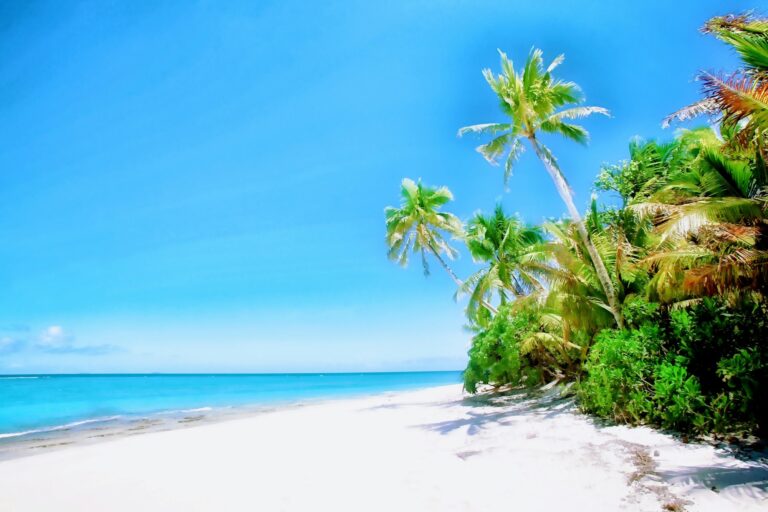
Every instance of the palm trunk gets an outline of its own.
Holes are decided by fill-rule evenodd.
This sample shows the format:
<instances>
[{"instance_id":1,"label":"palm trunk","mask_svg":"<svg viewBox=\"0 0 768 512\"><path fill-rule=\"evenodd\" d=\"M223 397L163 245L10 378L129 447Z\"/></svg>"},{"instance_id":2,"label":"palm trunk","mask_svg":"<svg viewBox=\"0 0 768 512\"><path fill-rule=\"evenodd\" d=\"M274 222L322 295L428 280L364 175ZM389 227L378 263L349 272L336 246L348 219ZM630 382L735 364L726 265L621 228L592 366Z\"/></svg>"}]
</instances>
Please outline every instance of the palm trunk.
<instances>
[{"instance_id":1,"label":"palm trunk","mask_svg":"<svg viewBox=\"0 0 768 512\"><path fill-rule=\"evenodd\" d=\"M462 286L463 282L453 271L447 263L441 256L437 250L429 244L429 248L432 253L440 263L458 287ZM490 304L481 299L480 304L493 314L497 314L498 310Z\"/></svg>"},{"instance_id":2,"label":"palm trunk","mask_svg":"<svg viewBox=\"0 0 768 512\"><path fill-rule=\"evenodd\" d=\"M574 203L571 190L559 170L555 168L549 157L543 153L535 137L531 134L528 138L537 156L542 162L553 181L558 192L565 204L590 255L599 280L606 295L609 307L618 327L623 329L623 319L618 303L614 287L603 261L592 241L586 229L580 214Z\"/></svg>"}]
</instances>

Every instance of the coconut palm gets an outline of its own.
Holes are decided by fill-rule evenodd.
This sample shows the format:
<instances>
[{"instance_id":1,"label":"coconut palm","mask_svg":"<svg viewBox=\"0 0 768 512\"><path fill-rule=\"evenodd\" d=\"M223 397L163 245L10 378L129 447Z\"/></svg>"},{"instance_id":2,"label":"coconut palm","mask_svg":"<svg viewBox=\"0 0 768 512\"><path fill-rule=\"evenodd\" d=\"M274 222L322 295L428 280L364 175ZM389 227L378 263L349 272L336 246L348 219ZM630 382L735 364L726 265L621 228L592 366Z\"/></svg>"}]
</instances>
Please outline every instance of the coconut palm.
<instances>
[{"instance_id":1,"label":"coconut palm","mask_svg":"<svg viewBox=\"0 0 768 512\"><path fill-rule=\"evenodd\" d=\"M691 130L682 130L673 141L664 142L634 138L629 143L629 159L616 165L603 166L595 184L597 190L617 192L622 198L624 205L645 201L674 178L696 164L703 147L720 148L722 141L711 127L702 127Z\"/></svg>"},{"instance_id":2,"label":"coconut palm","mask_svg":"<svg viewBox=\"0 0 768 512\"><path fill-rule=\"evenodd\" d=\"M675 120L683 121L704 114L719 118L724 126L735 131L731 146L745 147L754 146L765 157L768 153L768 19L754 17L747 15L730 15L713 18L703 27L702 31L713 35L731 46L742 59L743 67L735 73L726 76L703 72L698 78L703 84L704 99L671 114L662 122L665 127Z\"/></svg>"},{"instance_id":3,"label":"coconut palm","mask_svg":"<svg viewBox=\"0 0 768 512\"><path fill-rule=\"evenodd\" d=\"M385 208L386 230L386 241L389 248L388 253L389 258L404 266L407 265L410 253L420 253L424 274L429 275L429 266L426 253L431 253L438 261L458 287L462 286L463 282L450 267L443 256L452 259L457 255L456 249L449 244L445 237L460 237L464 234L461 221L453 214L440 211L441 207L453 199L453 195L447 187L432 188L407 178L401 183L401 204L399 208L389 207ZM483 301L483 305L488 311L495 313L496 309Z\"/></svg>"},{"instance_id":4,"label":"coconut palm","mask_svg":"<svg viewBox=\"0 0 768 512\"><path fill-rule=\"evenodd\" d=\"M462 235L462 223L454 214L439 211L442 206L453 199L453 195L447 187L436 188L424 186L421 181L417 183L407 177L401 183L401 208L389 207L385 208L386 228L386 240L389 248L388 256L402 265L407 265L410 253L420 253L425 276L429 274L429 266L426 256L427 252L431 253L440 263L456 284L460 285L461 281L443 258L443 253L452 260L458 252L447 241L445 236L458 237Z\"/></svg>"},{"instance_id":5,"label":"coconut palm","mask_svg":"<svg viewBox=\"0 0 768 512\"><path fill-rule=\"evenodd\" d=\"M478 147L478 151L492 164L497 164L503 157L505 161L505 182L509 178L514 164L524 150L523 141L527 140L553 181L588 250L615 321L621 326L623 322L613 283L583 223L582 218L573 201L573 193L553 154L538 138L540 133L554 133L582 144L588 141L588 132L581 126L567 121L594 114L609 115L603 107L583 106L579 87L574 83L553 79L552 72L564 59L562 55L555 58L548 67L544 67L541 50L533 48L522 70L518 73L504 52L500 52L502 73L496 76L488 68L482 72L499 99L502 112L510 118L509 122L478 124L459 129L459 136L469 133L488 134L493 136L492 140Z\"/></svg>"},{"instance_id":6,"label":"coconut palm","mask_svg":"<svg viewBox=\"0 0 768 512\"><path fill-rule=\"evenodd\" d=\"M478 213L469 221L465 241L474 260L487 265L467 279L459 288L457 295L470 295L467 313L471 318L481 301L492 302L494 293L498 294L501 305L508 301L510 294L515 297L521 297L535 290L543 289L538 270L530 263L543 261L543 253L537 250L544 240L541 230L537 227L527 225L518 218L506 215L499 204L493 214L488 216Z\"/></svg>"},{"instance_id":7,"label":"coconut palm","mask_svg":"<svg viewBox=\"0 0 768 512\"><path fill-rule=\"evenodd\" d=\"M671 300L749 290L765 293L768 281L768 174L760 156L753 160L729 157L717 148L703 147L695 163L646 201L632 205L633 210L653 216L660 239L659 245L647 261L655 272L652 288L656 297L662 300Z\"/></svg>"}]
</instances>

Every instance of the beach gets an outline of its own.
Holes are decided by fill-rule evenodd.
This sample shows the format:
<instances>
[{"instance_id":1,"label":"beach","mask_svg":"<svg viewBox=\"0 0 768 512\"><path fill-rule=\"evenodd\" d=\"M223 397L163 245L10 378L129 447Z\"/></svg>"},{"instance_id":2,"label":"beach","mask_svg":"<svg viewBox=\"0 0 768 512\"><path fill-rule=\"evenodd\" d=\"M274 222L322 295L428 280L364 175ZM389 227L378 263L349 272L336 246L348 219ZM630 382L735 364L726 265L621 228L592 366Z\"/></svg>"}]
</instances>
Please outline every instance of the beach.
<instances>
[{"instance_id":1,"label":"beach","mask_svg":"<svg viewBox=\"0 0 768 512\"><path fill-rule=\"evenodd\" d=\"M651 429L596 425L589 417L577 413L571 400L523 395L465 397L458 384L413 391L382 394L361 398L332 400L278 409L242 418L61 448L0 462L0 510L11 512L44 511L207 511L244 510L491 511L503 503L521 511L580 510L694 511L765 510L768 505L768 468L755 461L743 461L705 444L686 444Z\"/></svg>"}]
</instances>

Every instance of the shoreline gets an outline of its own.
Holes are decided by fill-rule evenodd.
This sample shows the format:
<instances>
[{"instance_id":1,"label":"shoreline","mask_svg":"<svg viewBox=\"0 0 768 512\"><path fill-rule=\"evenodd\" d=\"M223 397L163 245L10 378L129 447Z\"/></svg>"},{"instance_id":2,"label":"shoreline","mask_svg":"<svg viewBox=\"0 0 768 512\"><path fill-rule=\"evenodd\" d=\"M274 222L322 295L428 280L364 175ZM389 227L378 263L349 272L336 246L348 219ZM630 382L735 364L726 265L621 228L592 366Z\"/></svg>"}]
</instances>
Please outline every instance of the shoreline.
<instances>
[{"instance_id":1,"label":"shoreline","mask_svg":"<svg viewBox=\"0 0 768 512\"><path fill-rule=\"evenodd\" d=\"M88 383L95 379L102 381L95 385L112 386L109 392L98 397L99 406L79 407L79 414L54 415L43 412L36 422L15 422L14 428L4 424L6 430L0 430L0 461L58 447L94 442L104 439L172 429L245 417L264 412L332 400L367 397L457 383L461 372L451 371L427 372L369 372L262 374L251 373L235 374L210 373L200 374L55 374L0 376L0 380L23 381L23 388L5 390L0 386L0 395L5 391L11 393L10 410L26 396L38 396L28 408L38 407L44 411L52 400L48 392L63 394L64 403L74 394L82 394L87 401L89 391L81 389L81 382ZM141 400L151 402L156 389L167 397L162 406L145 406ZM131 404L120 403L126 394L135 394L137 399ZM189 389L198 389L200 393L196 399L189 400ZM240 386L239 393L227 393ZM11 412L1 411L9 420ZM405 379L391 379L400 376Z\"/></svg>"},{"instance_id":2,"label":"shoreline","mask_svg":"<svg viewBox=\"0 0 768 512\"><path fill-rule=\"evenodd\" d=\"M385 391L370 393L362 392L339 396L318 397L242 405L222 406L207 406L189 409L164 410L140 414L125 414L99 418L87 418L66 424L32 430L22 433L0 434L0 462L49 452L55 450L85 446L141 435L185 429L231 421L246 419L262 414L284 411L336 401L383 397L394 394L412 392L442 387L449 387L454 385L438 385L404 391Z\"/></svg>"},{"instance_id":3,"label":"shoreline","mask_svg":"<svg viewBox=\"0 0 768 512\"><path fill-rule=\"evenodd\" d=\"M605 426L576 411L572 400L559 398L555 393L464 396L458 384L348 398L328 399L221 421L193 423L194 428L183 427L70 445L0 462L0 481L4 483L0 511L84 510L231 510L249 508L268 510L356 510L471 511L492 510L498 502L517 503L520 510L610 510L659 511L666 506L688 511L761 510L768 505L768 465L741 460L710 445L680 442L671 436L645 427Z\"/></svg>"}]
</instances>

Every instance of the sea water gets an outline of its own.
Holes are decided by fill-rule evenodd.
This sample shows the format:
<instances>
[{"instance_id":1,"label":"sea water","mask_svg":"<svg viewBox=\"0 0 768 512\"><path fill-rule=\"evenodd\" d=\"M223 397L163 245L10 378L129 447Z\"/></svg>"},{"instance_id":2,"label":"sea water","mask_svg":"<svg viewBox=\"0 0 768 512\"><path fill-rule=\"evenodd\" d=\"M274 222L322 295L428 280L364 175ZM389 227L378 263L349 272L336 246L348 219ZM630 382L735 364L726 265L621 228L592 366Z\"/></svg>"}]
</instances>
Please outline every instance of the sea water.
<instances>
[{"instance_id":1,"label":"sea water","mask_svg":"<svg viewBox=\"0 0 768 512\"><path fill-rule=\"evenodd\" d=\"M220 408L296 403L308 399L334 398L422 388L460 382L460 372L400 372L394 373L260 374L148 374L90 375L0 375L0 440L7 442L37 434L68 430L79 427L181 411L208 411Z\"/></svg>"}]
</instances>

